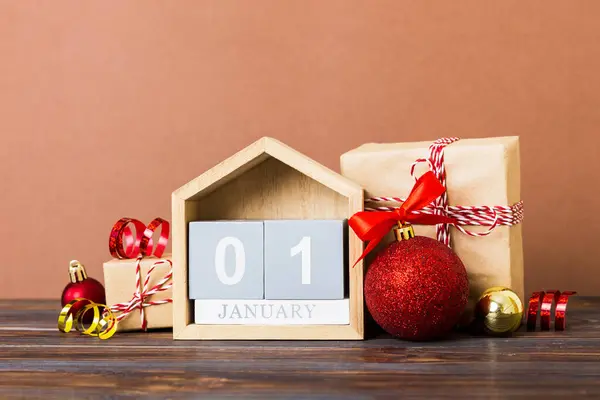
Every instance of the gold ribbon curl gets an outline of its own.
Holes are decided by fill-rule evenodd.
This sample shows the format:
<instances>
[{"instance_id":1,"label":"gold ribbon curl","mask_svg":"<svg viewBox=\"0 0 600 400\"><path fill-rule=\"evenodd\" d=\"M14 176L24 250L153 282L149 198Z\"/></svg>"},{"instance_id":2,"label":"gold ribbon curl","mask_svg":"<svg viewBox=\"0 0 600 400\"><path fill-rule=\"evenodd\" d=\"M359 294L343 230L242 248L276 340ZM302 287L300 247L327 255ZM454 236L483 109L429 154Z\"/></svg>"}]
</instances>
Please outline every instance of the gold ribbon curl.
<instances>
[{"instance_id":1,"label":"gold ribbon curl","mask_svg":"<svg viewBox=\"0 0 600 400\"><path fill-rule=\"evenodd\" d=\"M72 301L65 305L60 312L58 319L58 327L59 331L66 333L70 332L74 325L76 330L85 335L96 337L103 340L108 339L116 333L117 329L117 319L106 305L95 303L87 299L79 298ZM90 311L93 312L93 320L87 327L83 317ZM85 302L77 313L73 316L73 308L77 303ZM104 313L100 312L103 307Z\"/></svg>"}]
</instances>

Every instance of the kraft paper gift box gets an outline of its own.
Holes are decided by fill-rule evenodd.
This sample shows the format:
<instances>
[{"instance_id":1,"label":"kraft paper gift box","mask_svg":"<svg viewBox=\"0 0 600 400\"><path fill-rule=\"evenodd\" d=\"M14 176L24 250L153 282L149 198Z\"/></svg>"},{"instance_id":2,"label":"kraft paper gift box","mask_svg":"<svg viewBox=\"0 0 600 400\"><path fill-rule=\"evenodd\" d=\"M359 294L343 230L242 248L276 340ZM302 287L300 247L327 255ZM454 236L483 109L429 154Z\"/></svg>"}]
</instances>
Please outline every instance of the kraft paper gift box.
<instances>
[{"instance_id":1,"label":"kraft paper gift box","mask_svg":"<svg viewBox=\"0 0 600 400\"><path fill-rule=\"evenodd\" d=\"M107 305L110 307L119 303L127 303L131 301L136 291L136 259L113 259L103 264L104 278ZM148 329L161 328L172 328L173 324L172 318L173 312L172 303L148 306L144 308ZM141 330L140 310L137 308L118 323L118 331L132 331ZM141 262L141 280L140 284L143 288L149 269L158 261L171 259L171 255L167 254L160 258L152 257L144 257ZM152 288L168 274L170 268L169 263L163 263L155 267L148 283L148 288ZM145 298L145 302L164 300L172 297L172 288L150 295ZM122 313L116 312L114 316L118 316Z\"/></svg>"},{"instance_id":2,"label":"kraft paper gift box","mask_svg":"<svg viewBox=\"0 0 600 400\"><path fill-rule=\"evenodd\" d=\"M444 150L448 204L452 206L511 206L520 201L520 161L518 136L481 139L462 139L446 146ZM454 226L450 227L451 245L466 267L470 283L470 310L481 293L492 286L507 286L516 292L524 302L524 283L522 233L521 224L510 226L498 226L486 237L472 237L458 231ZM341 171L343 175L353 180L365 189L365 199L373 197L407 197L415 182L410 172L411 166L417 159L429 158L432 141L423 142L382 144L365 144L341 156ZM414 225L415 234L436 238L436 227ZM427 163L420 163L414 172L417 177L427 170ZM477 232L487 231L490 227L462 226L467 230ZM366 207L386 206L392 203L366 203ZM394 237L390 233L382 244L389 243Z\"/></svg>"}]
</instances>

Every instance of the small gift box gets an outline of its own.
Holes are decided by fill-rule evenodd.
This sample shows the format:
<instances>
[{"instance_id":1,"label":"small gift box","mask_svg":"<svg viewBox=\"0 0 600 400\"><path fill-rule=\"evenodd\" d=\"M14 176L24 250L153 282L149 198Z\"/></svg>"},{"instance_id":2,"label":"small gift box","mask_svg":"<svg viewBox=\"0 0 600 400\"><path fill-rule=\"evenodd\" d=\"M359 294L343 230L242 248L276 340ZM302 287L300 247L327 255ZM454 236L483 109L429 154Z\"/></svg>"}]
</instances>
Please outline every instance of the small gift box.
<instances>
[{"instance_id":1,"label":"small gift box","mask_svg":"<svg viewBox=\"0 0 600 400\"><path fill-rule=\"evenodd\" d=\"M109 250L114 259L103 264L104 278L107 304L116 316L118 324L118 331L131 331L158 328L172 328L173 324L172 291L172 264L170 255L163 255L168 241L170 226L168 222L160 218L156 218L147 226L135 219L129 218L121 218L112 228L109 240ZM153 247L153 238L155 231L161 226L160 236Z\"/></svg>"},{"instance_id":2,"label":"small gift box","mask_svg":"<svg viewBox=\"0 0 600 400\"><path fill-rule=\"evenodd\" d=\"M145 319L147 329L162 328L172 328L173 324L172 317L172 289L170 285L171 265L170 254L161 258L151 257L140 259L113 259L103 264L104 278L107 304L111 306L111 310L117 315L118 323L118 331L135 331L144 329L143 323Z\"/></svg>"},{"instance_id":3,"label":"small gift box","mask_svg":"<svg viewBox=\"0 0 600 400\"><path fill-rule=\"evenodd\" d=\"M382 144L366 144L341 155L341 173L359 184L365 189L365 210L375 210L390 211L398 207L409 193L417 177L429 168L446 188L447 192L422 212L450 216L458 221L455 225L441 224L436 226L414 225L416 234L435 238L451 246L463 262L469 275L471 305L487 289L493 286L509 286L524 300L523 250L522 246L521 221L523 213L520 192L519 137L503 137L484 139L470 139L446 138L433 142ZM389 234L383 245L394 239Z\"/></svg>"}]
</instances>

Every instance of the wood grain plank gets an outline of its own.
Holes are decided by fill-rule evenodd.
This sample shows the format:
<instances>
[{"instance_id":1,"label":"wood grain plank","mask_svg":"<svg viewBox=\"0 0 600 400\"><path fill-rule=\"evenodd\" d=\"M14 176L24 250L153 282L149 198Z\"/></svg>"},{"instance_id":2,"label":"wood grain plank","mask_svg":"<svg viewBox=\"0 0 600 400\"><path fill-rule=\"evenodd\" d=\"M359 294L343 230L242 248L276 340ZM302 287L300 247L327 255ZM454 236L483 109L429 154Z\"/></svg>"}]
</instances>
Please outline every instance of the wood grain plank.
<instances>
[{"instance_id":1,"label":"wood grain plank","mask_svg":"<svg viewBox=\"0 0 600 400\"><path fill-rule=\"evenodd\" d=\"M174 341L170 331L119 333L108 341L71 334L60 334L55 327L58 303L50 301L0 301L0 398L137 398L143 396L158 398L284 398L363 399L411 397L440 398L471 398L563 396L600 396L600 298L574 298L570 301L568 330L564 332L528 332L521 330L510 338L473 337L459 332L447 340L432 342L404 342L382 334L360 342L336 341L299 342L295 341Z\"/></svg>"}]
</instances>

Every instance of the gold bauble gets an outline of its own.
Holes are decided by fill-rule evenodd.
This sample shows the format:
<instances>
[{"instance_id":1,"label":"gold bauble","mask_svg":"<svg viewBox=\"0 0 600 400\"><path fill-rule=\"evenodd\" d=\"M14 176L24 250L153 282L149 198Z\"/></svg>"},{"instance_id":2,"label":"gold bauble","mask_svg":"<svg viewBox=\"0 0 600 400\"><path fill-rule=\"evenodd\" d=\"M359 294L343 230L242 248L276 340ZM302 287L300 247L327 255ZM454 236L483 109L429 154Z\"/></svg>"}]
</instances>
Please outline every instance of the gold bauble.
<instances>
[{"instance_id":1,"label":"gold bauble","mask_svg":"<svg viewBox=\"0 0 600 400\"><path fill-rule=\"evenodd\" d=\"M482 324L487 333L494 335L505 335L515 331L521 326L524 309L522 301L515 292L508 288L504 287L492 287L484 292L480 297L477 303L475 311L476 321Z\"/></svg>"}]
</instances>

